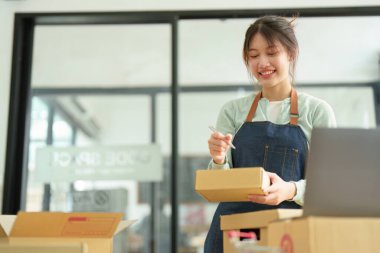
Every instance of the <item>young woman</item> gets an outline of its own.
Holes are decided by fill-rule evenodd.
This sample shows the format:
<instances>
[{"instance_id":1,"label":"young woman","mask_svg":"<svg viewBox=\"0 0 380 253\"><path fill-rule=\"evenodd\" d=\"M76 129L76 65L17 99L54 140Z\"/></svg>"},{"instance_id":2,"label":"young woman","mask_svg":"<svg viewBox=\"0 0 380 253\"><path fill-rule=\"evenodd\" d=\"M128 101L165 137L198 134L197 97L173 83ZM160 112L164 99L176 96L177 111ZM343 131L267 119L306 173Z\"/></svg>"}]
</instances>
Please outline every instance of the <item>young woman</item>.
<instances>
[{"instance_id":1,"label":"young woman","mask_svg":"<svg viewBox=\"0 0 380 253\"><path fill-rule=\"evenodd\" d=\"M255 21L247 30L243 48L243 58L249 72L257 81L262 90L256 95L252 95L231 101L224 105L218 117L216 127L218 131L211 135L208 142L211 158L210 169L224 169L244 167L263 167L268 173L272 184L266 189L267 196L251 195L247 196L250 202L220 203L214 215L212 222L205 244L205 253L223 252L223 240L219 221L220 215L255 211L278 208L302 208L305 185L304 175L309 143L312 129L316 127L334 127L336 123L333 111L329 105L322 100L303 93L297 93L293 86L295 66L298 53L298 45L291 20L278 16L265 16ZM230 149L231 142L237 149Z\"/></svg>"}]
</instances>

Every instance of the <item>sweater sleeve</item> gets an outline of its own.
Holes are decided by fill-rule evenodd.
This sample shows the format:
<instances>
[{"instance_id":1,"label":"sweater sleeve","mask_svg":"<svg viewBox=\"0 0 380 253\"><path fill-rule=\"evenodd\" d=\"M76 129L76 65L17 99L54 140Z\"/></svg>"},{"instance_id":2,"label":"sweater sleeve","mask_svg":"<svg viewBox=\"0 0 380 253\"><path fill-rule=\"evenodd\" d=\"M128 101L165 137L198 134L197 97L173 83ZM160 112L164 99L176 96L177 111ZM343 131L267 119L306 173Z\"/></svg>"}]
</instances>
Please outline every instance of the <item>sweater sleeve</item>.
<instances>
[{"instance_id":1,"label":"sweater sleeve","mask_svg":"<svg viewBox=\"0 0 380 253\"><path fill-rule=\"evenodd\" d=\"M306 180L303 179L296 182L294 182L296 186L296 194L292 200L293 201L294 201L298 204L302 206L303 206L304 202L304 197L306 185Z\"/></svg>"},{"instance_id":2,"label":"sweater sleeve","mask_svg":"<svg viewBox=\"0 0 380 253\"><path fill-rule=\"evenodd\" d=\"M231 133L234 137L236 129L235 114L234 104L231 102L227 102L222 108L218 116L216 125L216 129L222 133L222 134L226 134ZM229 149L226 156L224 164L218 164L214 163L212 159L211 160L208 167L210 169L228 169L232 168L232 161L231 150Z\"/></svg>"},{"instance_id":3,"label":"sweater sleeve","mask_svg":"<svg viewBox=\"0 0 380 253\"><path fill-rule=\"evenodd\" d=\"M335 128L337 125L335 115L333 110L330 105L326 102L325 101L321 101L316 108L314 112L313 120L312 122L313 128L323 127L328 128Z\"/></svg>"}]
</instances>

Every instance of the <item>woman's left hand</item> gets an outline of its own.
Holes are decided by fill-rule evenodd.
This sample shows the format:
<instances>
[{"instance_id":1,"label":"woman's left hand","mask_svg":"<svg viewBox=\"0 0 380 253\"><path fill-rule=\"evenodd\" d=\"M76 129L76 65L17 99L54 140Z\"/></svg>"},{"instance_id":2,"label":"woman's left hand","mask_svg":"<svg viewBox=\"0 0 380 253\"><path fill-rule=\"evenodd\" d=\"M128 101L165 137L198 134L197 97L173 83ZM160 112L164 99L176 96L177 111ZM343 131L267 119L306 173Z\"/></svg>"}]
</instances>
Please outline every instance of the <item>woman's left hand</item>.
<instances>
[{"instance_id":1,"label":"woman's left hand","mask_svg":"<svg viewBox=\"0 0 380 253\"><path fill-rule=\"evenodd\" d=\"M296 193L296 187L294 183L290 182L286 182L275 173L267 172L269 176L271 184L270 186L263 190L267 194L265 195L256 195L254 194L248 195L248 197L250 201L262 204L273 205L277 205L286 200L290 200L293 199Z\"/></svg>"}]
</instances>

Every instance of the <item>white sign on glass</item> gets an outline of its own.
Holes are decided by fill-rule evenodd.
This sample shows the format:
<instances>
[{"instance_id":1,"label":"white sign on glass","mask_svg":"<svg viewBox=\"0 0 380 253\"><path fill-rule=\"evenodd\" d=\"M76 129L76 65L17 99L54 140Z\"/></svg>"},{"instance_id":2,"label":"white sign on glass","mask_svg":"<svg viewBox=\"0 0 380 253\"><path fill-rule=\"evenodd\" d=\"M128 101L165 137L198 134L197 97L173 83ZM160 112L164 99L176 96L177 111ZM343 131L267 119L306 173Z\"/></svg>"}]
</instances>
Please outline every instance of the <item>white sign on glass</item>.
<instances>
[{"instance_id":1,"label":"white sign on glass","mask_svg":"<svg viewBox=\"0 0 380 253\"><path fill-rule=\"evenodd\" d=\"M114 189L99 189L95 190L75 191L72 192L72 211L75 212L124 212L127 208L128 198L128 191L123 188L118 188Z\"/></svg>"},{"instance_id":2,"label":"white sign on glass","mask_svg":"<svg viewBox=\"0 0 380 253\"><path fill-rule=\"evenodd\" d=\"M162 181L163 175L163 163L159 145L155 144L147 145L106 146L80 147L45 147L37 149L36 158L36 181L47 182L71 182L77 180L126 180L149 181Z\"/></svg>"}]
</instances>

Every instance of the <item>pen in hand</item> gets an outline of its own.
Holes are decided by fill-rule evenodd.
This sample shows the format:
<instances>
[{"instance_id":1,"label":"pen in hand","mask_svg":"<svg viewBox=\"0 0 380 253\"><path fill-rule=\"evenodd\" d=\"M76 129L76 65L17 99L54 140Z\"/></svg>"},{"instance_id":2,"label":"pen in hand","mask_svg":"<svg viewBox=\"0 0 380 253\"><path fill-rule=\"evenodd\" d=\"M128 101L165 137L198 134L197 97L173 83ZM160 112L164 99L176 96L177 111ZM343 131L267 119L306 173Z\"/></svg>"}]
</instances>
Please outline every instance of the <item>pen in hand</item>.
<instances>
[{"instance_id":1,"label":"pen in hand","mask_svg":"<svg viewBox=\"0 0 380 253\"><path fill-rule=\"evenodd\" d=\"M209 126L209 129L214 133L219 132L215 127L211 126ZM228 144L232 149L236 149L236 147L231 143L233 142L229 142Z\"/></svg>"}]
</instances>

